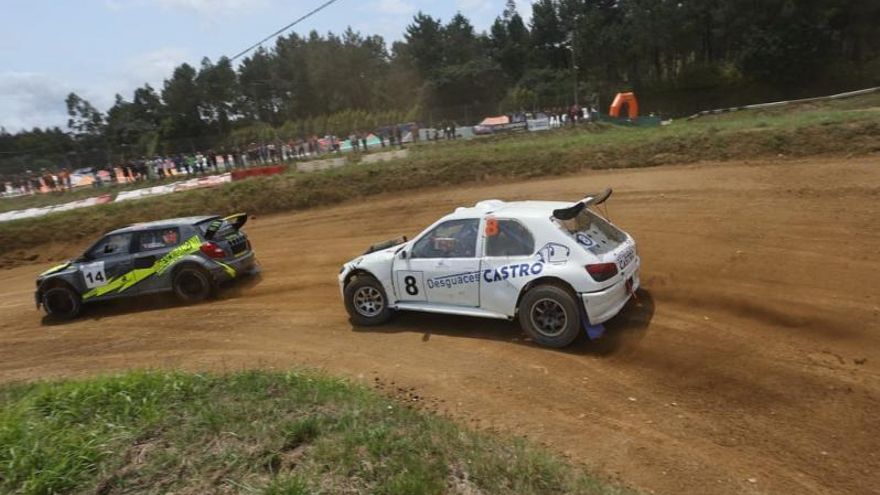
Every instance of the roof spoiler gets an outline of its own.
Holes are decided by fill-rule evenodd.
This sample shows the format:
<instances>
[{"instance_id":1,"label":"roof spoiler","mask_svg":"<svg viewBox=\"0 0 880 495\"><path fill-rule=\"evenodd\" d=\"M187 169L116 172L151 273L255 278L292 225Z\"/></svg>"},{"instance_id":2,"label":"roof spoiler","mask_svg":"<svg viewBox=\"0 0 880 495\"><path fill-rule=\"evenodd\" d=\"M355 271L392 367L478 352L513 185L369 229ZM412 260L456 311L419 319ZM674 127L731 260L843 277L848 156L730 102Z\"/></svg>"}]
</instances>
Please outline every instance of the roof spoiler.
<instances>
[{"instance_id":1,"label":"roof spoiler","mask_svg":"<svg viewBox=\"0 0 880 495\"><path fill-rule=\"evenodd\" d=\"M574 218L587 207L601 204L608 200L611 196L613 191L610 187L601 193L595 194L589 194L583 199L571 207L553 210L553 217L560 220L569 220Z\"/></svg>"},{"instance_id":2,"label":"roof spoiler","mask_svg":"<svg viewBox=\"0 0 880 495\"><path fill-rule=\"evenodd\" d=\"M225 221L237 231L241 229L244 226L248 219L247 213L238 213L221 219L217 218L211 221L206 229L205 236L207 240L212 240Z\"/></svg>"},{"instance_id":3,"label":"roof spoiler","mask_svg":"<svg viewBox=\"0 0 880 495\"><path fill-rule=\"evenodd\" d=\"M237 230L239 230L247 223L248 217L248 213L237 213L224 218L224 220Z\"/></svg>"}]
</instances>

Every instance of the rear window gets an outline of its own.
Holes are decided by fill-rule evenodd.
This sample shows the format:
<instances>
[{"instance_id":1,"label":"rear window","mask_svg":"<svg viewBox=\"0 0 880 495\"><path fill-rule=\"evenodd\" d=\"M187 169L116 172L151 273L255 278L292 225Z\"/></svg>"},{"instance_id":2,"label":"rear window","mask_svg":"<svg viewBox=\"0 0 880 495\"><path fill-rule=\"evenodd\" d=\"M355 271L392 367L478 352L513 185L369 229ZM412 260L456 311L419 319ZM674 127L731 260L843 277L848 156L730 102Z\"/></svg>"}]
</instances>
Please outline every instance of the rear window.
<instances>
[{"instance_id":1,"label":"rear window","mask_svg":"<svg viewBox=\"0 0 880 495\"><path fill-rule=\"evenodd\" d=\"M486 256L491 257L526 256L533 254L535 248L534 237L526 227L517 221L501 219L497 221L498 225L498 230L497 234L487 237L486 250Z\"/></svg>"},{"instance_id":2,"label":"rear window","mask_svg":"<svg viewBox=\"0 0 880 495\"><path fill-rule=\"evenodd\" d=\"M558 220L562 225L580 245L592 252L600 254L613 250L626 240L626 235L606 220L589 209L585 209L574 218L569 220Z\"/></svg>"}]
</instances>

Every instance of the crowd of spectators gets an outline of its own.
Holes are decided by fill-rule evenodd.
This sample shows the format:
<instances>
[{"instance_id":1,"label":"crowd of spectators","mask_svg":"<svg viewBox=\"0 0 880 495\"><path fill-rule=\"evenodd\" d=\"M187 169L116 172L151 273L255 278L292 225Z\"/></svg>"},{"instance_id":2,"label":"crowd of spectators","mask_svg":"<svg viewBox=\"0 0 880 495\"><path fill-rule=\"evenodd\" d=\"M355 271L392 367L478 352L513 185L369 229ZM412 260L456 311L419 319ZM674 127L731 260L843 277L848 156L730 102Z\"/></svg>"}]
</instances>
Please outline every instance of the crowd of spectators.
<instances>
[{"instance_id":1,"label":"crowd of spectators","mask_svg":"<svg viewBox=\"0 0 880 495\"><path fill-rule=\"evenodd\" d=\"M365 153L371 147L402 146L404 137L400 126L391 126L372 133L357 131L343 139L330 135L321 138L314 136L305 139L291 140L285 143L252 144L243 149L217 151L213 150L142 157L121 161L112 166L98 166L70 171L66 166L52 170L43 169L38 172L27 171L20 174L0 176L0 196L14 196L47 192L62 192L70 190L74 187L89 184L93 187L102 187L108 184L126 184L175 178L183 178L228 172L237 169L312 158L320 155L350 151ZM414 126L411 130L414 139L418 139L418 128Z\"/></svg>"}]
</instances>

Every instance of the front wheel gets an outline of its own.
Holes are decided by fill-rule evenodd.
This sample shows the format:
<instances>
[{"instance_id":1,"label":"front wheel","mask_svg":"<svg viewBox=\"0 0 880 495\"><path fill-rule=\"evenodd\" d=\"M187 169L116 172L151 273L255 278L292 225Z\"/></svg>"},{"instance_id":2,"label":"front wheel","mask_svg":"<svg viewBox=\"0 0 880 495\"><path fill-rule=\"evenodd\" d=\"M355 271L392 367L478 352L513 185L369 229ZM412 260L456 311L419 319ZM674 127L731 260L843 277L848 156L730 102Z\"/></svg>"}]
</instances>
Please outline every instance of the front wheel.
<instances>
[{"instance_id":1,"label":"front wheel","mask_svg":"<svg viewBox=\"0 0 880 495\"><path fill-rule=\"evenodd\" d=\"M567 291L559 287L551 285L543 285L531 289L523 296L519 309L519 316L521 327L533 340L541 345L550 347L561 348L569 345L577 338L580 332L580 314L575 298Z\"/></svg>"},{"instance_id":2,"label":"front wheel","mask_svg":"<svg viewBox=\"0 0 880 495\"><path fill-rule=\"evenodd\" d=\"M211 296L215 289L210 277L204 270L193 267L184 267L177 271L174 276L172 283L175 295L182 301L188 303L193 303L202 301Z\"/></svg>"},{"instance_id":3,"label":"front wheel","mask_svg":"<svg viewBox=\"0 0 880 495\"><path fill-rule=\"evenodd\" d=\"M353 323L360 326L373 326L382 324L389 320L392 314L386 294L380 282L371 276L359 276L346 287L344 293L345 307Z\"/></svg>"},{"instance_id":4,"label":"front wheel","mask_svg":"<svg viewBox=\"0 0 880 495\"><path fill-rule=\"evenodd\" d=\"M47 314L51 317L63 320L69 320L74 318L79 315L82 305L82 301L80 295L67 286L60 286L46 290L42 296L42 304Z\"/></svg>"}]
</instances>

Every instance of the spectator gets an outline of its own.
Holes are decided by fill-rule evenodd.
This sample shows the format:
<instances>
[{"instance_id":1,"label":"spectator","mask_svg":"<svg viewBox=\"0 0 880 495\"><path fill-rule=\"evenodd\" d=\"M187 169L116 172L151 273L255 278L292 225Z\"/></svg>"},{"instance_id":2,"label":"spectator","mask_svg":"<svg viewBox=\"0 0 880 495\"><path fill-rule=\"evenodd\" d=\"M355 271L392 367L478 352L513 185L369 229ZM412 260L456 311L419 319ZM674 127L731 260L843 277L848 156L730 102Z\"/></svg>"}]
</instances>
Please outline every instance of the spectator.
<instances>
[{"instance_id":1,"label":"spectator","mask_svg":"<svg viewBox=\"0 0 880 495\"><path fill-rule=\"evenodd\" d=\"M55 179L50 171L43 169L43 182L48 190L51 192L56 190L56 186Z\"/></svg>"}]
</instances>

